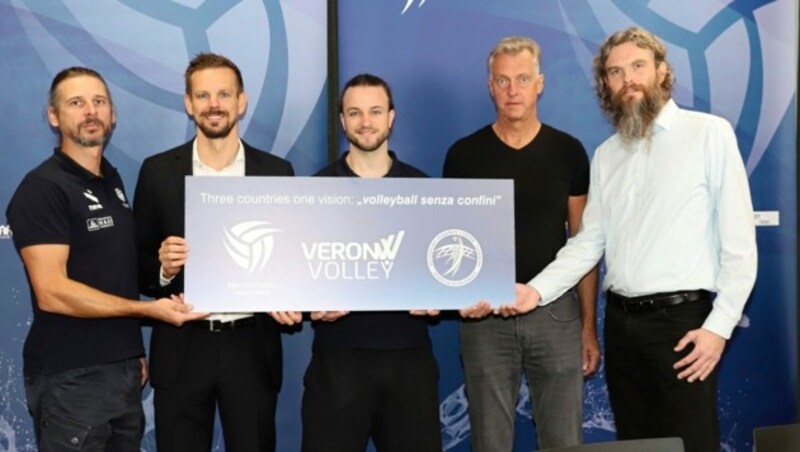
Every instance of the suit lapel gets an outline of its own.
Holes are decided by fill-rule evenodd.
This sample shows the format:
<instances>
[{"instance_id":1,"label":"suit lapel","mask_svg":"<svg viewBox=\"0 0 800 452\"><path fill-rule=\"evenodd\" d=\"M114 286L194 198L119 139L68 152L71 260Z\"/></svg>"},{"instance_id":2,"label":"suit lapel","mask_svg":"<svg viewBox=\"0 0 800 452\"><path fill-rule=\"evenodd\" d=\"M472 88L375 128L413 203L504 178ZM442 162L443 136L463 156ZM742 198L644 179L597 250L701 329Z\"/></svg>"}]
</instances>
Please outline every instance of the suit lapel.
<instances>
[{"instance_id":1,"label":"suit lapel","mask_svg":"<svg viewBox=\"0 0 800 452\"><path fill-rule=\"evenodd\" d=\"M175 176L176 182L174 190L175 198L175 204L172 210L180 226L182 232L185 228L184 219L185 201L185 176L191 176L193 172L192 152L194 140L192 140L183 145L173 160L173 166L170 170Z\"/></svg>"},{"instance_id":2,"label":"suit lapel","mask_svg":"<svg viewBox=\"0 0 800 452\"><path fill-rule=\"evenodd\" d=\"M259 175L263 173L256 151L243 141L242 142L244 148L245 162L245 175L248 176Z\"/></svg>"},{"instance_id":3,"label":"suit lapel","mask_svg":"<svg viewBox=\"0 0 800 452\"><path fill-rule=\"evenodd\" d=\"M180 150L176 155L174 162L176 166L174 172L183 176L192 175L193 171L192 152L194 140L191 140L183 145Z\"/></svg>"}]
</instances>

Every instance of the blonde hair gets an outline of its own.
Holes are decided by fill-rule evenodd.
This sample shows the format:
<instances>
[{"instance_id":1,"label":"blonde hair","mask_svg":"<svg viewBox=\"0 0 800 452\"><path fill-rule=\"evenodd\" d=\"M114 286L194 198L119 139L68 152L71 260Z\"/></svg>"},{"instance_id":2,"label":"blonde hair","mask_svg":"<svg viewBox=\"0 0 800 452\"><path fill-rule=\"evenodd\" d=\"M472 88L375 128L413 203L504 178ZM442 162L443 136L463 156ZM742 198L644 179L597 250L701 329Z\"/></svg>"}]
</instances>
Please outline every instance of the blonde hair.
<instances>
[{"instance_id":1,"label":"blonde hair","mask_svg":"<svg viewBox=\"0 0 800 452\"><path fill-rule=\"evenodd\" d=\"M488 74L491 74L493 61L496 55L505 54L516 55L526 50L530 52L533 58L534 67L538 73L541 61L541 50L539 45L533 39L522 36L510 36L502 39L497 43L488 56L487 65Z\"/></svg>"}]
</instances>

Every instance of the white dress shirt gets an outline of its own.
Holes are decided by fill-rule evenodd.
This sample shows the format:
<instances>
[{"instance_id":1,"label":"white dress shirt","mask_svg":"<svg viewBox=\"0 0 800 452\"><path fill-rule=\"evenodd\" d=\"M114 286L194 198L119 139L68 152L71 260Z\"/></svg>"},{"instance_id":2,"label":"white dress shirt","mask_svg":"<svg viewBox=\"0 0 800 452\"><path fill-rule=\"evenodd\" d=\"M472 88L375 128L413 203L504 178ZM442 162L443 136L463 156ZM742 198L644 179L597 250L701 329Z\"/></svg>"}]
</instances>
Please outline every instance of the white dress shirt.
<instances>
[{"instance_id":1,"label":"white dress shirt","mask_svg":"<svg viewBox=\"0 0 800 452\"><path fill-rule=\"evenodd\" d=\"M228 166L218 171L202 163L199 157L196 139L194 140L192 154L192 176L245 176L245 167L244 148L240 140L238 150L234 161ZM205 320L218 320L224 322L228 322L252 316L254 313L215 313L208 316ZM164 277L163 267L160 268L160 283L162 287L168 285L172 279Z\"/></svg>"},{"instance_id":2,"label":"white dress shirt","mask_svg":"<svg viewBox=\"0 0 800 452\"><path fill-rule=\"evenodd\" d=\"M599 146L592 159L590 188L580 232L561 249L556 260L529 282L541 295L544 306L575 285L605 254L606 274L602 288L626 296L635 296L663 292L703 289L717 293L712 310L702 327L728 339L741 317L744 306L755 281L757 266L754 217L747 176L732 128L724 119L708 114L681 109L670 99L655 119L653 136L626 148L616 133Z\"/></svg>"}]
</instances>

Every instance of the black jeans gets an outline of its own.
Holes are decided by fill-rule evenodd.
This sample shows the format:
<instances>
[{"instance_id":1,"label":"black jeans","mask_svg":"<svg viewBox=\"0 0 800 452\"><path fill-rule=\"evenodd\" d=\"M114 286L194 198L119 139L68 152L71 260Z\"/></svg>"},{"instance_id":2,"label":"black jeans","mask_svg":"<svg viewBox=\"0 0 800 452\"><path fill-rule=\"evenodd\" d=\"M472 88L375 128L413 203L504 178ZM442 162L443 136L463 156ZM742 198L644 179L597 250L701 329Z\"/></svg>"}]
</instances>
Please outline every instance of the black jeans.
<instances>
[{"instance_id":1,"label":"black jeans","mask_svg":"<svg viewBox=\"0 0 800 452\"><path fill-rule=\"evenodd\" d=\"M692 350L691 345L679 353L672 350L688 331L700 328L711 310L711 300L703 299L664 308L634 312L627 312L611 304L607 305L605 321L605 367L610 400L615 419L619 439L630 439L668 437L682 437L687 452L719 451L720 443L717 413L717 369L704 381L697 380L692 383L677 379L678 370L673 369L673 365Z\"/></svg>"},{"instance_id":2,"label":"black jeans","mask_svg":"<svg viewBox=\"0 0 800 452\"><path fill-rule=\"evenodd\" d=\"M25 379L25 385L28 408L33 418L37 445L41 452L60 451L139 451L145 423L141 400L141 365L138 358L118 362L82 368L72 369L54 374Z\"/></svg>"}]
</instances>

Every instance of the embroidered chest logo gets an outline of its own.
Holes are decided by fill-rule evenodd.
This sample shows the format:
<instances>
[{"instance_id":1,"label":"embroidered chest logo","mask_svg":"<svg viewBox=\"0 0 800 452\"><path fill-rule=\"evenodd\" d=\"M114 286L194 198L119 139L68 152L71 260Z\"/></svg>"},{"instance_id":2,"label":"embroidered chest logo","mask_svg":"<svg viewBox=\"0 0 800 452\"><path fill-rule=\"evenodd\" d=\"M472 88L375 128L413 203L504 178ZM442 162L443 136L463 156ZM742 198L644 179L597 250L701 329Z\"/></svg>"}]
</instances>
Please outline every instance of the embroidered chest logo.
<instances>
[{"instance_id":1,"label":"embroidered chest logo","mask_svg":"<svg viewBox=\"0 0 800 452\"><path fill-rule=\"evenodd\" d=\"M114 226L114 221L112 216L106 216L104 217L90 218L86 220L87 230L91 232L96 231Z\"/></svg>"},{"instance_id":2,"label":"embroidered chest logo","mask_svg":"<svg viewBox=\"0 0 800 452\"><path fill-rule=\"evenodd\" d=\"M86 189L83 193L83 196L92 202L87 206L90 211L94 211L96 210L103 209L103 207L99 200L93 193L90 189Z\"/></svg>"},{"instance_id":3,"label":"embroidered chest logo","mask_svg":"<svg viewBox=\"0 0 800 452\"><path fill-rule=\"evenodd\" d=\"M129 208L129 204L126 199L124 192L119 188L114 188L115 192L117 196L122 203L122 204L125 208Z\"/></svg>"}]
</instances>

